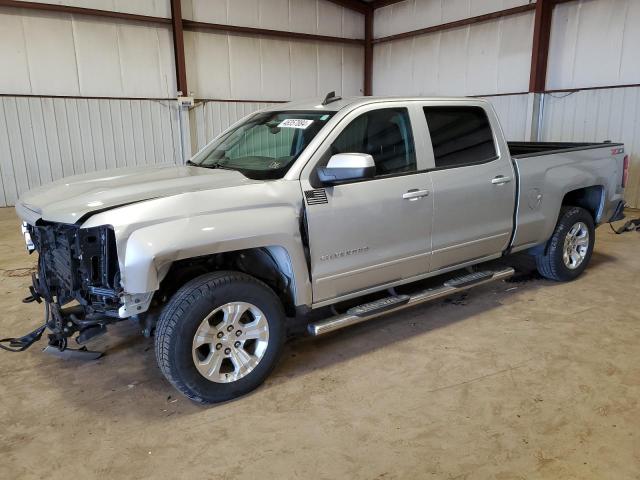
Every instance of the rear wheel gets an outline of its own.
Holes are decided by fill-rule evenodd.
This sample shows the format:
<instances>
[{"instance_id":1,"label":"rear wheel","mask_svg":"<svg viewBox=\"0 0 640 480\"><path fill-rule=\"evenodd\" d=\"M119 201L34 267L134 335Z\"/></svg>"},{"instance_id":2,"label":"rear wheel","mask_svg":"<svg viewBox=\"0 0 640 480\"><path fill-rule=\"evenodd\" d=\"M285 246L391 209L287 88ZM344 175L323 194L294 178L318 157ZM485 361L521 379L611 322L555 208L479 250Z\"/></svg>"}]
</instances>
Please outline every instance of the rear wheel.
<instances>
[{"instance_id":1,"label":"rear wheel","mask_svg":"<svg viewBox=\"0 0 640 480\"><path fill-rule=\"evenodd\" d=\"M537 268L540 274L546 278L557 281L569 281L574 279L582 273L590 261L593 251L595 239L595 230L593 218L589 212L579 207L562 207L555 230L546 247L544 252L536 257Z\"/></svg>"},{"instance_id":2,"label":"rear wheel","mask_svg":"<svg viewBox=\"0 0 640 480\"><path fill-rule=\"evenodd\" d=\"M247 393L259 386L273 369L281 352L284 339L284 313L280 300L270 288L255 278L236 272L217 272L199 277L189 282L178 291L166 306L158 322L155 344L157 361L165 377L182 393L193 400L202 403L215 403L231 399Z\"/></svg>"}]
</instances>

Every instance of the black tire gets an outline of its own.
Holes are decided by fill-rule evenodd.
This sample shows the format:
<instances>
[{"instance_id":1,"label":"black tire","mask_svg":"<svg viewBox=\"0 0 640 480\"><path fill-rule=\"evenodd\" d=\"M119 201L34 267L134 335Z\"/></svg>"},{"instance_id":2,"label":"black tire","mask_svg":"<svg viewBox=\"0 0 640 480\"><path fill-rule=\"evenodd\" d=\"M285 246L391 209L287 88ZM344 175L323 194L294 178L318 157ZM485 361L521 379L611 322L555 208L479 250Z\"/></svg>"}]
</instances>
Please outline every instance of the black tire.
<instances>
[{"instance_id":1,"label":"black tire","mask_svg":"<svg viewBox=\"0 0 640 480\"><path fill-rule=\"evenodd\" d=\"M573 280L579 276L586 268L591 258L593 251L595 239L595 230L593 218L589 212L580 207L567 206L561 208L557 224L554 231L545 248L544 252L536 256L536 263L538 272L544 277L551 280L564 282ZM565 239L574 225L580 222L587 226L589 236L589 240L585 256L581 263L575 268L569 268L565 263L563 259Z\"/></svg>"},{"instance_id":2,"label":"black tire","mask_svg":"<svg viewBox=\"0 0 640 480\"><path fill-rule=\"evenodd\" d=\"M169 382L180 392L195 402L207 404L226 401L245 394L260 386L273 369L281 353L285 337L285 314L280 300L267 285L253 277L239 272L221 271L200 276L190 281L178 290L165 307L158 321L155 340L156 359L161 370ZM206 378L197 370L192 354L192 343L197 330L205 318L217 308L231 302L246 302L254 305L263 312L268 324L268 341L262 357L256 366L245 376L229 383L217 383Z\"/></svg>"}]
</instances>

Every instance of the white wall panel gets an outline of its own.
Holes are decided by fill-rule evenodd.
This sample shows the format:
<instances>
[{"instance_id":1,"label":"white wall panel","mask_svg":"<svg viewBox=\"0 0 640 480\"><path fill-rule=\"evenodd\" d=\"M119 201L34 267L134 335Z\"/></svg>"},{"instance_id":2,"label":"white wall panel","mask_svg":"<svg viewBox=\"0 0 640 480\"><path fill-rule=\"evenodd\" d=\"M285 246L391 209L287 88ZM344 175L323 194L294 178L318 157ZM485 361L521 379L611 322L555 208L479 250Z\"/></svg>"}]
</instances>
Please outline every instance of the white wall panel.
<instances>
[{"instance_id":1,"label":"white wall panel","mask_svg":"<svg viewBox=\"0 0 640 480\"><path fill-rule=\"evenodd\" d=\"M363 15L325 0L183 0L182 9L184 18L196 21L252 27L334 36L342 36L348 38L364 38L364 20Z\"/></svg>"},{"instance_id":2,"label":"white wall panel","mask_svg":"<svg viewBox=\"0 0 640 480\"><path fill-rule=\"evenodd\" d=\"M246 37L230 35L228 38L229 42L230 76L230 93L232 98L241 99L252 99L257 92L259 99L264 98L263 85L262 70L261 66L262 60L260 49L261 39L254 37ZM190 87L198 92L202 91L203 85L195 85Z\"/></svg>"},{"instance_id":3,"label":"white wall panel","mask_svg":"<svg viewBox=\"0 0 640 480\"><path fill-rule=\"evenodd\" d=\"M624 142L626 152L630 155L631 164L629 180L624 199L633 207L640 208L640 86L614 89L585 90L569 94L561 93L545 95L544 106L544 116L542 134L544 141L601 142L605 140L611 140L615 142Z\"/></svg>"},{"instance_id":4,"label":"white wall panel","mask_svg":"<svg viewBox=\"0 0 640 480\"><path fill-rule=\"evenodd\" d=\"M511 92L528 91L529 83L534 20L534 12L526 14L512 16L500 22L500 37L498 61L498 92Z\"/></svg>"},{"instance_id":5,"label":"white wall panel","mask_svg":"<svg viewBox=\"0 0 640 480\"><path fill-rule=\"evenodd\" d=\"M36 92L43 95L80 95L74 44L74 39L71 16L52 13L39 13L35 15L26 15L21 18L24 28L24 34L26 41L32 93Z\"/></svg>"},{"instance_id":6,"label":"white wall panel","mask_svg":"<svg viewBox=\"0 0 640 480\"><path fill-rule=\"evenodd\" d=\"M259 43L260 47L259 52L262 60L259 64L261 67L260 75L261 81L261 89L266 95L267 91L275 99L287 99L291 98L291 77L292 73L291 68L289 43L287 41L271 40L267 42L260 40Z\"/></svg>"},{"instance_id":7,"label":"white wall panel","mask_svg":"<svg viewBox=\"0 0 640 480\"><path fill-rule=\"evenodd\" d=\"M96 20L89 17L85 17L73 23L73 31L74 37L77 41L76 56L78 65L83 65L78 70L79 86L85 96L109 96L116 92L122 92L123 88L118 45L118 28L116 24ZM100 51L101 55L96 55L96 51Z\"/></svg>"},{"instance_id":8,"label":"white wall panel","mask_svg":"<svg viewBox=\"0 0 640 480\"><path fill-rule=\"evenodd\" d=\"M170 18L170 0L41 0L40 3L63 5L103 10L151 16L163 17ZM17 0L20 1L32 1L30 0Z\"/></svg>"},{"instance_id":9,"label":"white wall panel","mask_svg":"<svg viewBox=\"0 0 640 480\"><path fill-rule=\"evenodd\" d=\"M364 69L364 53L363 48L353 47L342 48L342 86L341 91L347 95L363 95ZM295 70L296 77L300 73ZM290 78L295 77L292 74Z\"/></svg>"},{"instance_id":10,"label":"white wall panel","mask_svg":"<svg viewBox=\"0 0 640 480\"><path fill-rule=\"evenodd\" d=\"M343 95L342 88L342 76L343 72L342 63L342 46L334 44L324 43L317 43L317 54L318 62L317 66L318 78L318 82L317 95L325 95L329 92L335 90L337 95ZM359 92L344 93L344 96L354 95ZM363 85L363 81L359 84Z\"/></svg>"},{"instance_id":11,"label":"white wall panel","mask_svg":"<svg viewBox=\"0 0 640 480\"><path fill-rule=\"evenodd\" d=\"M186 69L189 88L196 96L201 97L207 96L215 98L231 98L230 66L229 55L229 36L224 34L197 32L185 32L184 36Z\"/></svg>"},{"instance_id":12,"label":"white wall panel","mask_svg":"<svg viewBox=\"0 0 640 480\"><path fill-rule=\"evenodd\" d=\"M167 163L182 164L177 106L175 101L87 99L0 97L0 206L13 205L19 194L29 189L66 176L125 166Z\"/></svg>"},{"instance_id":13,"label":"white wall panel","mask_svg":"<svg viewBox=\"0 0 640 480\"><path fill-rule=\"evenodd\" d=\"M547 72L547 88L556 89L640 83L640 63L638 59L637 49L640 42L640 3L636 0L582 0L561 4L555 7L552 24L548 71Z\"/></svg>"},{"instance_id":14,"label":"white wall panel","mask_svg":"<svg viewBox=\"0 0 640 480\"><path fill-rule=\"evenodd\" d=\"M177 89L175 78L175 72L172 41L172 34L168 28L155 28L140 24L124 24L118 26L118 39L120 56L123 91L121 96L132 97L175 97Z\"/></svg>"},{"instance_id":15,"label":"white wall panel","mask_svg":"<svg viewBox=\"0 0 640 480\"><path fill-rule=\"evenodd\" d=\"M342 36L349 38L364 39L364 15L349 9L343 9L342 14Z\"/></svg>"},{"instance_id":16,"label":"white wall panel","mask_svg":"<svg viewBox=\"0 0 640 480\"><path fill-rule=\"evenodd\" d=\"M5 92L13 92L17 94L26 94L31 92L31 85L24 33L24 27L20 18L17 14L17 10L9 9L4 10L0 10L0 73L0 91Z\"/></svg>"},{"instance_id":17,"label":"white wall panel","mask_svg":"<svg viewBox=\"0 0 640 480\"><path fill-rule=\"evenodd\" d=\"M227 23L233 25L239 25L251 27L260 27L260 0L233 0L227 2Z\"/></svg>"},{"instance_id":18,"label":"white wall panel","mask_svg":"<svg viewBox=\"0 0 640 480\"><path fill-rule=\"evenodd\" d=\"M401 2L385 7L376 10L374 18L374 36L378 38L459 20L490 13L531 3L535 3L528 0L406 0Z\"/></svg>"},{"instance_id":19,"label":"white wall panel","mask_svg":"<svg viewBox=\"0 0 640 480\"><path fill-rule=\"evenodd\" d=\"M406 39L396 40L375 45L374 56L373 90L375 95L480 95L487 94L525 92L528 88L533 30L533 12L526 12L492 21Z\"/></svg>"},{"instance_id":20,"label":"white wall panel","mask_svg":"<svg viewBox=\"0 0 640 480\"><path fill-rule=\"evenodd\" d=\"M263 28L278 30L280 30L289 25L289 0L273 0L269 1L261 1L259 4L258 20L261 24Z\"/></svg>"},{"instance_id":21,"label":"white wall panel","mask_svg":"<svg viewBox=\"0 0 640 480\"><path fill-rule=\"evenodd\" d=\"M317 45L307 42L294 42L290 44L291 66L291 70L296 73L291 76L291 98L301 98L312 97L318 94L317 55Z\"/></svg>"},{"instance_id":22,"label":"white wall panel","mask_svg":"<svg viewBox=\"0 0 640 480\"><path fill-rule=\"evenodd\" d=\"M364 80L363 47L356 45L344 45L322 42L290 41L261 37L252 37L206 32L185 32L186 59L189 88L197 98L253 100L285 100L324 95L334 89L338 95L361 95Z\"/></svg>"},{"instance_id":23,"label":"white wall panel","mask_svg":"<svg viewBox=\"0 0 640 480\"><path fill-rule=\"evenodd\" d=\"M67 96L157 97L161 98L174 97L176 90L171 32L169 27L109 19L101 19L80 15L72 15L11 8L2 8L0 12L0 87L1 93Z\"/></svg>"},{"instance_id":24,"label":"white wall panel","mask_svg":"<svg viewBox=\"0 0 640 480\"><path fill-rule=\"evenodd\" d=\"M508 141L528 141L527 134L527 124L528 94L520 94L518 95L493 96L483 97L492 103L500 122L504 134Z\"/></svg>"},{"instance_id":25,"label":"white wall panel","mask_svg":"<svg viewBox=\"0 0 640 480\"><path fill-rule=\"evenodd\" d=\"M318 34L333 36L343 36L342 14L345 9L331 2L325 1L319 1L317 4L317 16Z\"/></svg>"}]
</instances>

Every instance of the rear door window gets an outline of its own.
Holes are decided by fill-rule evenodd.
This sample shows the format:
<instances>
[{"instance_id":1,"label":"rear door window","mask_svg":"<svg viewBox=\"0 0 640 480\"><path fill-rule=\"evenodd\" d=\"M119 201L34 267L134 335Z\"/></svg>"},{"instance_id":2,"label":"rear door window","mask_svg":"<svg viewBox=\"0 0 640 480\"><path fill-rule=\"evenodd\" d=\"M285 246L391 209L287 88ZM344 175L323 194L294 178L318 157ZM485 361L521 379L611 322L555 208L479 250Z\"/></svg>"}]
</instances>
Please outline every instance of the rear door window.
<instances>
[{"instance_id":1,"label":"rear door window","mask_svg":"<svg viewBox=\"0 0 640 480\"><path fill-rule=\"evenodd\" d=\"M448 106L444 107L424 107L424 112L427 122L433 148L436 169L452 168L483 163L497 159L497 154L490 124L485 111L479 107L467 107Z\"/></svg>"}]
</instances>

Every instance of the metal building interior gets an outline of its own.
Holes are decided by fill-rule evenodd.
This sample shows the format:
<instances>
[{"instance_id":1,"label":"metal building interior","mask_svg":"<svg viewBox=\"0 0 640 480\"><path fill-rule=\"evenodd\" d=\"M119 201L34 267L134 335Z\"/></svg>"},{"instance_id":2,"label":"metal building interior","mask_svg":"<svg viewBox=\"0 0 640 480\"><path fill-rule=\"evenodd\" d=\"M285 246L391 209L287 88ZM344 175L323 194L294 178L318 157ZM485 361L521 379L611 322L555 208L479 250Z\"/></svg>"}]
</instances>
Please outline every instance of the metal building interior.
<instances>
[{"instance_id":1,"label":"metal building interior","mask_svg":"<svg viewBox=\"0 0 640 480\"><path fill-rule=\"evenodd\" d=\"M155 365L152 339L139 336L134 325L117 325L112 336L95 340L110 353L96 362L64 362L44 356L35 348L19 355L0 352L0 459L12 478L64 478L71 474L91 478L354 478L631 479L640 476L640 334L638 233L616 235L606 224L599 229L591 268L579 281L557 285L536 277L493 285L367 323L319 340L299 339L287 345L281 362L264 386L239 400L204 409L171 391ZM165 164L181 165L236 121L262 108L334 92L340 96L482 97L492 104L509 141L568 142L622 142L630 160L625 196L628 217L639 217L640 195L640 0L58 0L44 1L0 0L0 208L1 337L31 329L41 317L41 305L23 304L37 261L25 253L14 206L22 193L66 177L115 168Z\"/></svg>"}]
</instances>

